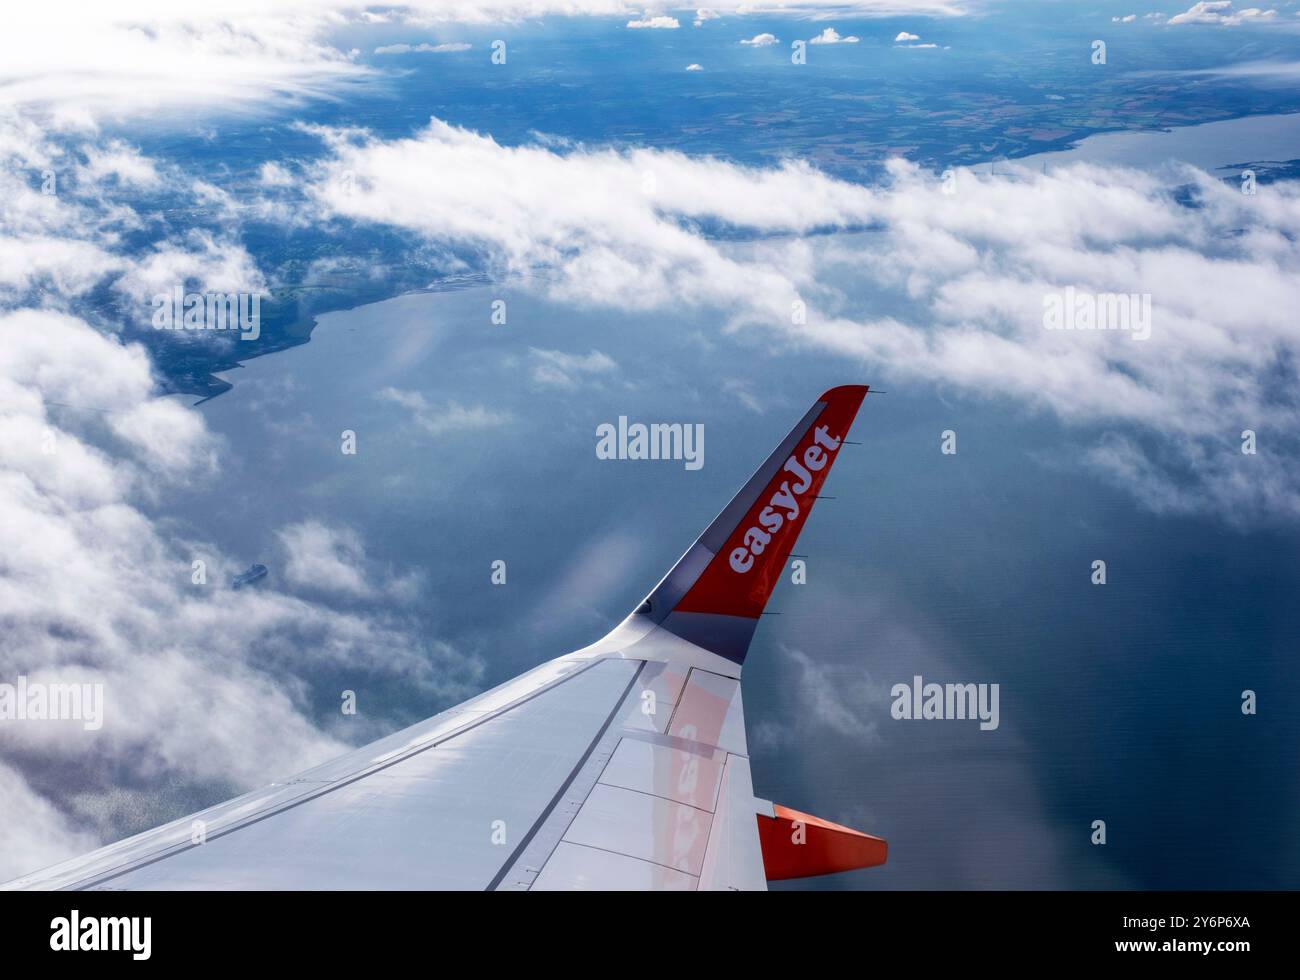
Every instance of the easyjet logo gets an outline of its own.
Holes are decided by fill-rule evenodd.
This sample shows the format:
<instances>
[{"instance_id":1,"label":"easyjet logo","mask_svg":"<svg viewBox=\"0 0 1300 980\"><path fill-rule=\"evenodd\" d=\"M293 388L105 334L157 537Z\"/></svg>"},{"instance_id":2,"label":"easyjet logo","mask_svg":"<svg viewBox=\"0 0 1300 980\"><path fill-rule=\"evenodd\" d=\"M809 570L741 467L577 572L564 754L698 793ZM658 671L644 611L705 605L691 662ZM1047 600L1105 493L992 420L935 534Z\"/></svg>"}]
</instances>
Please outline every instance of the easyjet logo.
<instances>
[{"instance_id":1,"label":"easyjet logo","mask_svg":"<svg viewBox=\"0 0 1300 980\"><path fill-rule=\"evenodd\" d=\"M745 574L752 568L756 557L762 554L774 535L787 521L794 522L801 514L800 501L812 487L815 473L824 469L841 444L841 438L831 436L824 425L814 429L814 440L804 451L800 461L797 451L786 460L782 469L794 476L794 483L785 479L770 498L768 503L758 515L759 526L751 526L744 533L743 544L733 549L729 557L729 564L734 572Z\"/></svg>"}]
</instances>

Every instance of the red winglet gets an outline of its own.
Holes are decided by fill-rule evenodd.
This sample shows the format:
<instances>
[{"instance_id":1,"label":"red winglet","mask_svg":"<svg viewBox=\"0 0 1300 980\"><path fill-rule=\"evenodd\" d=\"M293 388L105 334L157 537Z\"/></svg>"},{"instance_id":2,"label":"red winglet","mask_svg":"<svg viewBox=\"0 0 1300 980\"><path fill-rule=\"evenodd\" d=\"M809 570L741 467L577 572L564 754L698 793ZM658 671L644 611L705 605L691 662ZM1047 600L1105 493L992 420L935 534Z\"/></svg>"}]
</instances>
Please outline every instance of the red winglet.
<instances>
[{"instance_id":1,"label":"red winglet","mask_svg":"<svg viewBox=\"0 0 1300 980\"><path fill-rule=\"evenodd\" d=\"M744 516L735 525L715 556L676 606L676 611L717 614L757 618L762 612L783 571L789 555L868 390L867 386L849 385L829 389L817 402L822 408L806 425L801 436L767 481Z\"/></svg>"},{"instance_id":2,"label":"red winglet","mask_svg":"<svg viewBox=\"0 0 1300 980\"><path fill-rule=\"evenodd\" d=\"M886 863L888 846L885 840L775 804L775 818L759 813L757 819L766 878L773 881L815 876L881 865Z\"/></svg>"},{"instance_id":3,"label":"red winglet","mask_svg":"<svg viewBox=\"0 0 1300 980\"><path fill-rule=\"evenodd\" d=\"M781 575L793 547L869 388L848 384L827 390L808 410L726 506L637 608L635 615L645 616L665 631L742 665L760 616Z\"/></svg>"}]
</instances>

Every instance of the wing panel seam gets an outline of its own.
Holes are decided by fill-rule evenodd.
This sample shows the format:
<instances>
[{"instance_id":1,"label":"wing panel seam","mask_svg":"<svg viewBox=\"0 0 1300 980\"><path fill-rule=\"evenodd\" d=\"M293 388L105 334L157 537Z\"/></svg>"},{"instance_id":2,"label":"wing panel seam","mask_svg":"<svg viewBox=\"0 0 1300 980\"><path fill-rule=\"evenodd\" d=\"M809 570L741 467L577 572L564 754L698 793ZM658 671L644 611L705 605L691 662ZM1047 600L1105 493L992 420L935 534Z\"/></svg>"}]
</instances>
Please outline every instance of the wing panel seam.
<instances>
[{"instance_id":1,"label":"wing panel seam","mask_svg":"<svg viewBox=\"0 0 1300 980\"><path fill-rule=\"evenodd\" d=\"M637 668L629 679L624 690L617 698L612 709L583 754L542 812L484 890L492 891L497 888L522 855L530 842L558 804L607 732L626 701L627 697L646 666L646 661L640 661Z\"/></svg>"},{"instance_id":2,"label":"wing panel seam","mask_svg":"<svg viewBox=\"0 0 1300 980\"><path fill-rule=\"evenodd\" d=\"M322 785L319 790L307 792L267 811L256 814L207 836L204 844L198 844L191 841L169 847L163 852L63 886L58 891L80 890L96 886L229 835L361 780L405 761L492 720L581 675L606 658L593 660L581 668L493 712L487 714L424 745L417 746L402 755L366 769L351 776ZM627 692L619 698L620 705ZM639 669L633 679L640 674Z\"/></svg>"}]
</instances>

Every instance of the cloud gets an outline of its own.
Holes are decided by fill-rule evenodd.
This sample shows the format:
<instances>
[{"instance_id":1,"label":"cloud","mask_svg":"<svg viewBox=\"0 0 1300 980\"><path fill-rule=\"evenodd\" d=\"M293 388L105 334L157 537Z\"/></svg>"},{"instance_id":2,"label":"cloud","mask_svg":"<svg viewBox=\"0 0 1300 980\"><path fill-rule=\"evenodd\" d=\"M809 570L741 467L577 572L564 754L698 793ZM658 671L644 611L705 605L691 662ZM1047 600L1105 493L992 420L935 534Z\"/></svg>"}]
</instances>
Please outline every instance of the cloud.
<instances>
[{"instance_id":1,"label":"cloud","mask_svg":"<svg viewBox=\"0 0 1300 980\"><path fill-rule=\"evenodd\" d=\"M38 110L67 125L93 126L95 121L179 106L253 107L283 100L316 96L336 87L364 79L369 71L326 42L325 37L336 21L328 0L317 9L295 3L229 3L224 10L163 5L143 0L127 0L112 7L54 0L40 9L14 10L6 14L6 30L0 33L0 104Z\"/></svg>"},{"instance_id":2,"label":"cloud","mask_svg":"<svg viewBox=\"0 0 1300 980\"><path fill-rule=\"evenodd\" d=\"M675 17L661 15L643 19L629 20L625 26L630 29L678 29L681 25Z\"/></svg>"},{"instance_id":3,"label":"cloud","mask_svg":"<svg viewBox=\"0 0 1300 980\"><path fill-rule=\"evenodd\" d=\"M6 819L0 823L0 880L6 880L31 870L57 863L71 855L93 849L99 842L93 834L78 828L72 820L32 787L18 770L0 760L0 797L6 801Z\"/></svg>"},{"instance_id":4,"label":"cloud","mask_svg":"<svg viewBox=\"0 0 1300 980\"><path fill-rule=\"evenodd\" d=\"M292 524L277 533L287 553L284 571L285 578L295 586L362 597L370 595L372 590L366 575L364 550L359 536L350 529L334 530L317 521L313 520Z\"/></svg>"},{"instance_id":5,"label":"cloud","mask_svg":"<svg viewBox=\"0 0 1300 980\"><path fill-rule=\"evenodd\" d=\"M1129 14L1122 16L1113 16L1111 19L1113 23L1130 23L1136 20L1136 14Z\"/></svg>"},{"instance_id":6,"label":"cloud","mask_svg":"<svg viewBox=\"0 0 1300 980\"><path fill-rule=\"evenodd\" d=\"M323 568L331 585L362 598L345 568L366 568L361 541L342 532L323 533L307 522L285 530L291 572L261 588L230 590L229 577L246 563L149 515L168 499L200 488L220 447L198 414L155 396L151 365L143 349L102 334L78 318L49 309L0 312L0 440L7 449L0 459L0 619L6 624L0 648L0 679L103 684L105 722L97 732L65 723L4 722L0 791L11 819L0 832L0 881L307 767L396 726L377 709L353 724L317 706L336 702L340 687L388 684L419 692L431 712L474 691L483 663L425 636L423 626L384 608L362 606L346 613L282 590L290 578L319 587ZM161 808L148 805L161 785L184 787ZM381 573L378 582L397 585L404 581ZM203 581L195 581L195 561L203 562Z\"/></svg>"},{"instance_id":7,"label":"cloud","mask_svg":"<svg viewBox=\"0 0 1300 980\"><path fill-rule=\"evenodd\" d=\"M698 8L693 23L694 27L700 27L705 22L709 20L717 19L721 16L717 11L710 8Z\"/></svg>"},{"instance_id":8,"label":"cloud","mask_svg":"<svg viewBox=\"0 0 1300 980\"><path fill-rule=\"evenodd\" d=\"M358 0L227 0L199 5L161 3L156 0L121 0L112 4L89 4L76 0L51 0L44 4L7 11L0 44L0 105L40 113L51 125L93 130L98 122L182 108L256 112L272 106L337 94L340 89L380 81L382 72L357 60L357 51L337 49L332 42L351 27L394 22L416 28L448 24L514 24L543 17L627 17L627 5L619 0L487 0L469 5L456 0L408 0L397 7L377 13ZM735 0L696 10L696 23L725 14L819 17L831 15L877 17L912 15L956 17L972 8L968 0L806 0L794 3L753 4ZM659 15L632 21L644 25L676 26L675 18ZM381 47L381 53L405 53L406 44ZM464 50L436 44L411 50Z\"/></svg>"},{"instance_id":9,"label":"cloud","mask_svg":"<svg viewBox=\"0 0 1300 980\"><path fill-rule=\"evenodd\" d=\"M272 188L293 186L295 182L293 175L283 166L273 161L266 161L259 167L258 180L262 186Z\"/></svg>"},{"instance_id":10,"label":"cloud","mask_svg":"<svg viewBox=\"0 0 1300 980\"><path fill-rule=\"evenodd\" d=\"M782 15L808 17L822 19L832 16L873 17L890 18L914 15L937 17L955 17L962 16L978 6L963 0L826 0L822 2L776 2L755 4L741 1L718 5L721 9L747 16L764 14L773 16Z\"/></svg>"},{"instance_id":11,"label":"cloud","mask_svg":"<svg viewBox=\"0 0 1300 980\"><path fill-rule=\"evenodd\" d=\"M897 46L910 49L934 49L939 46L934 43L908 43L911 42L919 42L919 36L906 32L901 32L895 37L894 41Z\"/></svg>"},{"instance_id":12,"label":"cloud","mask_svg":"<svg viewBox=\"0 0 1300 980\"><path fill-rule=\"evenodd\" d=\"M140 402L127 409L109 415L107 425L114 435L125 443L141 451L140 461L152 474L174 479L190 474L212 473L217 466L217 447L207 439L202 419L177 401L154 399Z\"/></svg>"},{"instance_id":13,"label":"cloud","mask_svg":"<svg viewBox=\"0 0 1300 980\"><path fill-rule=\"evenodd\" d=\"M349 527L331 527L318 520L309 519L282 528L276 533L285 553L283 576L288 583L300 591L329 594L348 599L367 599L383 595L402 601L409 601L418 594L421 579L416 575L395 576L390 570L378 565L368 557L360 534Z\"/></svg>"},{"instance_id":14,"label":"cloud","mask_svg":"<svg viewBox=\"0 0 1300 980\"><path fill-rule=\"evenodd\" d=\"M414 46L406 43L398 43L375 48L374 53L379 55L417 53L442 53L466 51L472 48L471 44L463 42L449 42L432 45L424 42Z\"/></svg>"},{"instance_id":15,"label":"cloud","mask_svg":"<svg viewBox=\"0 0 1300 980\"><path fill-rule=\"evenodd\" d=\"M1300 77L1300 61L1258 60L1204 69L1191 69L1171 71L1169 75L1239 79L1263 85L1272 84L1291 84Z\"/></svg>"},{"instance_id":16,"label":"cloud","mask_svg":"<svg viewBox=\"0 0 1300 980\"><path fill-rule=\"evenodd\" d=\"M669 151L559 149L545 145L501 146L488 137L436 121L410 138L387 140L353 132L318 130L332 154L309 174L307 193L321 220L373 221L474 248L486 267L565 302L611 309L700 309L718 312L723 329L756 331L798 345L811 345L887 373L1022 402L1094 435L1122 430L1158 473L1189 488L1179 498L1145 497L1152 507L1191 505L1196 499L1231 521L1300 518L1300 468L1290 435L1300 417L1276 379L1293 375L1298 342L1287 313L1300 299L1300 185L1276 182L1252 198L1191 167L1159 174L1081 164L1042 174L1010 168L998 178L961 170L953 195L936 176L897 159L882 186L862 186L833 179L798 161L758 169ZM1044 299L1069 285L1086 294L1150 293L1154 312L1150 341L1105 332L1077 333L1044 329ZM1266 430L1282 441L1269 456L1243 457L1234 444L1244 428ZM1132 466L1099 465L1099 469L1140 494L1152 481ZM740 249L696 229L702 224L767 238ZM845 293L850 278L873 292L867 305ZM813 230L856 230L851 236L802 237ZM790 322L796 300L807 305L807 323ZM356 174L355 192L344 193L342 173Z\"/></svg>"},{"instance_id":17,"label":"cloud","mask_svg":"<svg viewBox=\"0 0 1300 980\"><path fill-rule=\"evenodd\" d=\"M870 719L871 707L882 701L878 688L864 672L861 677L844 677L842 669L815 659L800 650L782 645L779 650L784 659L796 669L794 693L800 706L796 716L815 726L823 727L839 735L852 738L858 745L878 739L877 723Z\"/></svg>"},{"instance_id":18,"label":"cloud","mask_svg":"<svg viewBox=\"0 0 1300 980\"><path fill-rule=\"evenodd\" d=\"M808 42L812 44L859 43L860 39L855 36L842 36L832 27L826 27L821 34L814 37Z\"/></svg>"},{"instance_id":19,"label":"cloud","mask_svg":"<svg viewBox=\"0 0 1300 980\"><path fill-rule=\"evenodd\" d=\"M721 390L733 396L750 411L760 415L765 413L765 409L761 401L752 391L748 383L740 379L730 378L723 381Z\"/></svg>"},{"instance_id":20,"label":"cloud","mask_svg":"<svg viewBox=\"0 0 1300 980\"><path fill-rule=\"evenodd\" d=\"M162 166L119 138L97 144L47 131L32 120L0 109L0 307L35 305L64 309L104 286L123 303L119 316L147 324L153 295L189 281L214 291L260 291L266 286L247 249L233 238L237 225L230 221L214 221L218 231L174 231L160 219L155 209L187 201L221 213L231 205L228 196L170 166ZM154 244L142 250L133 238L150 239Z\"/></svg>"},{"instance_id":21,"label":"cloud","mask_svg":"<svg viewBox=\"0 0 1300 980\"><path fill-rule=\"evenodd\" d=\"M743 45L759 47L762 46L769 46L778 43L778 39L772 33L761 33L750 39L742 39L739 43Z\"/></svg>"},{"instance_id":22,"label":"cloud","mask_svg":"<svg viewBox=\"0 0 1300 980\"><path fill-rule=\"evenodd\" d=\"M129 209L110 219L95 178L95 170L49 139L49 135L34 123L0 113L0 303L11 305L47 290L57 297L83 295L106 278L125 270L128 261L118 253L119 225L135 224L135 215ZM84 197L66 174L69 166L78 163L74 170L90 174ZM33 171L41 177L43 187L34 187L30 179Z\"/></svg>"},{"instance_id":23,"label":"cloud","mask_svg":"<svg viewBox=\"0 0 1300 980\"><path fill-rule=\"evenodd\" d=\"M121 140L110 140L101 146L88 145L83 148L84 161L77 169L77 180L88 183L100 183L111 178L123 185L135 188L152 189L162 185L162 179L154 162Z\"/></svg>"},{"instance_id":24,"label":"cloud","mask_svg":"<svg viewBox=\"0 0 1300 980\"><path fill-rule=\"evenodd\" d=\"M692 63L686 67L685 71L702 71L703 69L702 65L696 63Z\"/></svg>"},{"instance_id":25,"label":"cloud","mask_svg":"<svg viewBox=\"0 0 1300 980\"><path fill-rule=\"evenodd\" d=\"M607 355L594 349L588 355L576 355L554 350L530 348L530 353L533 359L532 380L540 386L573 389L583 381L594 376L613 374L619 369L617 363Z\"/></svg>"},{"instance_id":26,"label":"cloud","mask_svg":"<svg viewBox=\"0 0 1300 980\"><path fill-rule=\"evenodd\" d=\"M92 290L104 285L120 298L122 315L147 317L149 295L191 280L220 291L262 289L261 275L245 248L209 231L158 232L154 246L129 251L121 232L153 227L143 211L161 194L210 200L207 189L115 138L98 143L48 130L0 108L0 307L0 331L0 437L8 448L0 461L0 617L6 625L0 648L0 682L24 674L57 682L104 684L105 724L96 734L61 726L6 723L0 771L8 811L29 817L33 825L0 833L0 881L183 814L336 754L350 742L374 738L397 724L377 709L353 725L315 718L322 683L398 683L424 693L432 710L473 692L483 664L421 634L421 627L367 608L342 613L284 592L284 577L268 588L231 592L228 578L248 564L149 516L209 480L225 447L208 432L201 416L175 400L157 398L153 368L143 349L107 336L70 312ZM385 597L407 597L419 580L380 571ZM264 185L293 188L286 171L263 170ZM30 181L32 171L54 175L49 195ZM183 787L160 804L159 784ZM195 560L203 562L205 583L192 582Z\"/></svg>"},{"instance_id":27,"label":"cloud","mask_svg":"<svg viewBox=\"0 0 1300 980\"><path fill-rule=\"evenodd\" d=\"M1266 22L1276 17L1276 10L1253 7L1236 10L1232 0L1200 0L1186 11L1168 18L1169 25L1191 24L1214 24L1224 26L1234 26L1247 23Z\"/></svg>"},{"instance_id":28,"label":"cloud","mask_svg":"<svg viewBox=\"0 0 1300 980\"><path fill-rule=\"evenodd\" d=\"M452 433L485 429L507 424L510 420L509 414L492 410L484 406L463 406L453 401L440 408L430 405L423 395L418 392L386 387L379 392L379 397L409 409L412 421L429 435L440 436Z\"/></svg>"}]
</instances>

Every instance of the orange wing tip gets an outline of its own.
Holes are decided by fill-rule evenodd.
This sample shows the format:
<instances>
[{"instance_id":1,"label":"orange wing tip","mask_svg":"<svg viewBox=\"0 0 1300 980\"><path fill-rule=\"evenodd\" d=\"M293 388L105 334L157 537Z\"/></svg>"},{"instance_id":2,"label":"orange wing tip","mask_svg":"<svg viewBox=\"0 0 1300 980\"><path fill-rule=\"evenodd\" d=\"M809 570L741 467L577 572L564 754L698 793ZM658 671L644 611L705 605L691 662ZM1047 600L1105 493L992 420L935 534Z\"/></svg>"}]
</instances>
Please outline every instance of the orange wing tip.
<instances>
[{"instance_id":1,"label":"orange wing tip","mask_svg":"<svg viewBox=\"0 0 1300 980\"><path fill-rule=\"evenodd\" d=\"M817 401L824 403L830 403L835 401L852 399L856 398L858 405L869 390L869 385L841 385L827 390Z\"/></svg>"},{"instance_id":2,"label":"orange wing tip","mask_svg":"<svg viewBox=\"0 0 1300 980\"><path fill-rule=\"evenodd\" d=\"M758 827L766 878L771 881L809 877L882 865L886 863L888 846L885 840L779 805L774 805L772 817L761 812L757 814Z\"/></svg>"}]
</instances>

